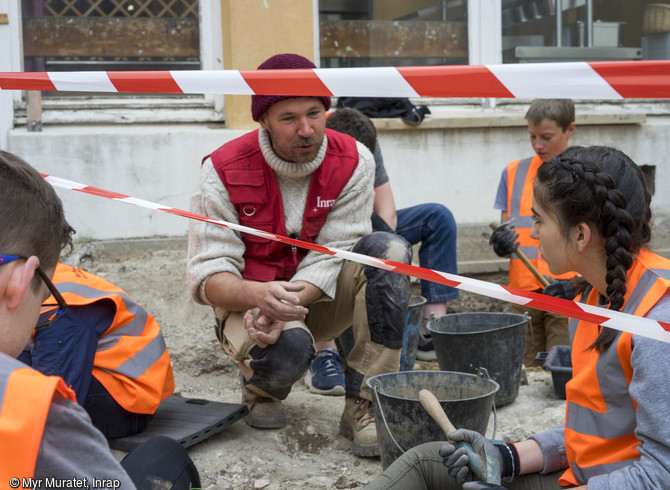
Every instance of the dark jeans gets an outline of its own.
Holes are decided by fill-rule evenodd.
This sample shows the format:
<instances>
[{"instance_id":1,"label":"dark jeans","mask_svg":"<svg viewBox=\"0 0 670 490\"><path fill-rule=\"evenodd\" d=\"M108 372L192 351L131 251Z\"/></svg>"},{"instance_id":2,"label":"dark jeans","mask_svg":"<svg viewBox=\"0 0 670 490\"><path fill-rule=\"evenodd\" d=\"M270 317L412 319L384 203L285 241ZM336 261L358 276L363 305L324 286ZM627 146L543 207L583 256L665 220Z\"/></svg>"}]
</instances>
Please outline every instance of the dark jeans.
<instances>
[{"instance_id":1,"label":"dark jeans","mask_svg":"<svg viewBox=\"0 0 670 490\"><path fill-rule=\"evenodd\" d=\"M421 243L419 251L419 262L421 267L455 274L457 270L457 227L452 213L442 204L430 203L397 210L397 225L396 232L402 236L412 245ZM457 299L459 295L458 289L429 281L421 280L421 295L427 299L427 303L437 303Z\"/></svg>"},{"instance_id":2,"label":"dark jeans","mask_svg":"<svg viewBox=\"0 0 670 490\"><path fill-rule=\"evenodd\" d=\"M84 408L88 413L94 425L108 438L118 438L134 435L144 430L153 417L153 414L141 414L130 412L117 403L100 382L96 378L92 376L87 395L83 405Z\"/></svg>"},{"instance_id":3,"label":"dark jeans","mask_svg":"<svg viewBox=\"0 0 670 490\"><path fill-rule=\"evenodd\" d=\"M197 469L184 448L175 440L162 436L157 436L151 438L131 451L121 462L121 466L125 469L138 490L184 490L199 489L201 486L199 474Z\"/></svg>"}]
</instances>

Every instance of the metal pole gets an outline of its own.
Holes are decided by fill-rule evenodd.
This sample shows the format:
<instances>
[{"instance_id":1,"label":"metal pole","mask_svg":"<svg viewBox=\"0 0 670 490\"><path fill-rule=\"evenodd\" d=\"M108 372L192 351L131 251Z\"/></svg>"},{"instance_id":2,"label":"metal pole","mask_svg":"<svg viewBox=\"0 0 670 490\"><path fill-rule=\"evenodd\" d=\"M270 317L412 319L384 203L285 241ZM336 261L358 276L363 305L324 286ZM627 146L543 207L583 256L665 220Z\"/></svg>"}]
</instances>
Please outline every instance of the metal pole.
<instances>
[{"instance_id":1,"label":"metal pole","mask_svg":"<svg viewBox=\"0 0 670 490\"><path fill-rule=\"evenodd\" d=\"M42 102L41 91L37 90L26 90L27 106L27 130L30 132L38 132L42 131Z\"/></svg>"},{"instance_id":2,"label":"metal pole","mask_svg":"<svg viewBox=\"0 0 670 490\"><path fill-rule=\"evenodd\" d=\"M592 0L587 0L586 4L587 14L587 46L589 47L593 46L593 11Z\"/></svg>"},{"instance_id":3,"label":"metal pole","mask_svg":"<svg viewBox=\"0 0 670 490\"><path fill-rule=\"evenodd\" d=\"M556 26L556 46L562 46L562 0L555 0L555 4Z\"/></svg>"}]
</instances>

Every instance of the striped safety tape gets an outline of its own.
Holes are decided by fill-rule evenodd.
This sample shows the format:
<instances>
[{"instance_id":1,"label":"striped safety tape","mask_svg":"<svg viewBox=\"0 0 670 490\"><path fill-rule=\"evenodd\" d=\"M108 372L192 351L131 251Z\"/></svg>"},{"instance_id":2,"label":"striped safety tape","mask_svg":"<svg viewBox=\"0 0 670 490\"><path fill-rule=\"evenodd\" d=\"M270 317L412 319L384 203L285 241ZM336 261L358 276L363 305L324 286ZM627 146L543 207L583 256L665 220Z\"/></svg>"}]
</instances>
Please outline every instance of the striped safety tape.
<instances>
[{"instance_id":1,"label":"striped safety tape","mask_svg":"<svg viewBox=\"0 0 670 490\"><path fill-rule=\"evenodd\" d=\"M24 90L102 92L210 94L348 96L371 97L465 97L608 99L643 98L670 98L670 61L622 61L618 62L585 62L473 65L310 69L292 70L138 71L24 72L0 72L0 90Z\"/></svg>"},{"instance_id":2,"label":"striped safety tape","mask_svg":"<svg viewBox=\"0 0 670 490\"><path fill-rule=\"evenodd\" d=\"M129 196L44 174L40 174L53 186L73 190L187 218L222 226L241 232L326 254L343 258L355 262L442 284L497 299L563 315L670 343L670 323L662 322L593 306L500 285L479 280L369 256L310 243L185 211Z\"/></svg>"}]
</instances>

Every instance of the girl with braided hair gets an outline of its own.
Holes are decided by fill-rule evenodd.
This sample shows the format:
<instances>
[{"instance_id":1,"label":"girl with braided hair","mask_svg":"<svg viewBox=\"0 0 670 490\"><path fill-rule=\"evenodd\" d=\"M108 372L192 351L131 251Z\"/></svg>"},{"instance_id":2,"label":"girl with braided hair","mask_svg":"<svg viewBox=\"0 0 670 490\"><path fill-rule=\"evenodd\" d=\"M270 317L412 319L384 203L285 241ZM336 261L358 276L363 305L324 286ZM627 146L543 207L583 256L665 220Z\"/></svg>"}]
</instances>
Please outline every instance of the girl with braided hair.
<instances>
[{"instance_id":1,"label":"girl with braided hair","mask_svg":"<svg viewBox=\"0 0 670 490\"><path fill-rule=\"evenodd\" d=\"M534 435L519 443L493 444L476 432L463 429L450 433L450 442L427 443L408 451L370 485L369 489L406 488L462 488L473 490L488 488L541 489L579 488L598 489L650 489L667 488L670 481L670 384L666 381L670 367L670 344L638 335L602 327L592 323L571 319L569 329L572 352L573 377L566 385L566 426ZM540 241L541 252L554 275L573 270L579 272L589 284L578 301L670 323L670 260L650 252L651 226L650 196L641 170L628 156L612 147L569 147L539 168L534 184L532 236ZM485 449L497 456L503 485L472 481L466 450L453 446L458 441L468 442L476 453Z\"/></svg>"}]
</instances>

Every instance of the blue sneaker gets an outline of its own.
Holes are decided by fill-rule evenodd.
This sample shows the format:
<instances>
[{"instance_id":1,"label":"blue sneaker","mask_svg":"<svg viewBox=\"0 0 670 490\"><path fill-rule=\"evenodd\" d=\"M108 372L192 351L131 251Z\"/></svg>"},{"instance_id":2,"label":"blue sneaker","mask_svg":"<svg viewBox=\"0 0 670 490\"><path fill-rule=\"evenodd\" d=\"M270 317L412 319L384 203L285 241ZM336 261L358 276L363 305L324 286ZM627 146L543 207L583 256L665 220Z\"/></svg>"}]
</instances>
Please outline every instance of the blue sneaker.
<instances>
[{"instance_id":1,"label":"blue sneaker","mask_svg":"<svg viewBox=\"0 0 670 490\"><path fill-rule=\"evenodd\" d=\"M338 353L332 348L327 348L317 352L317 356L312 362L305 376L305 382L312 393L336 396L343 396L345 393L345 381L341 365L341 359Z\"/></svg>"}]
</instances>

